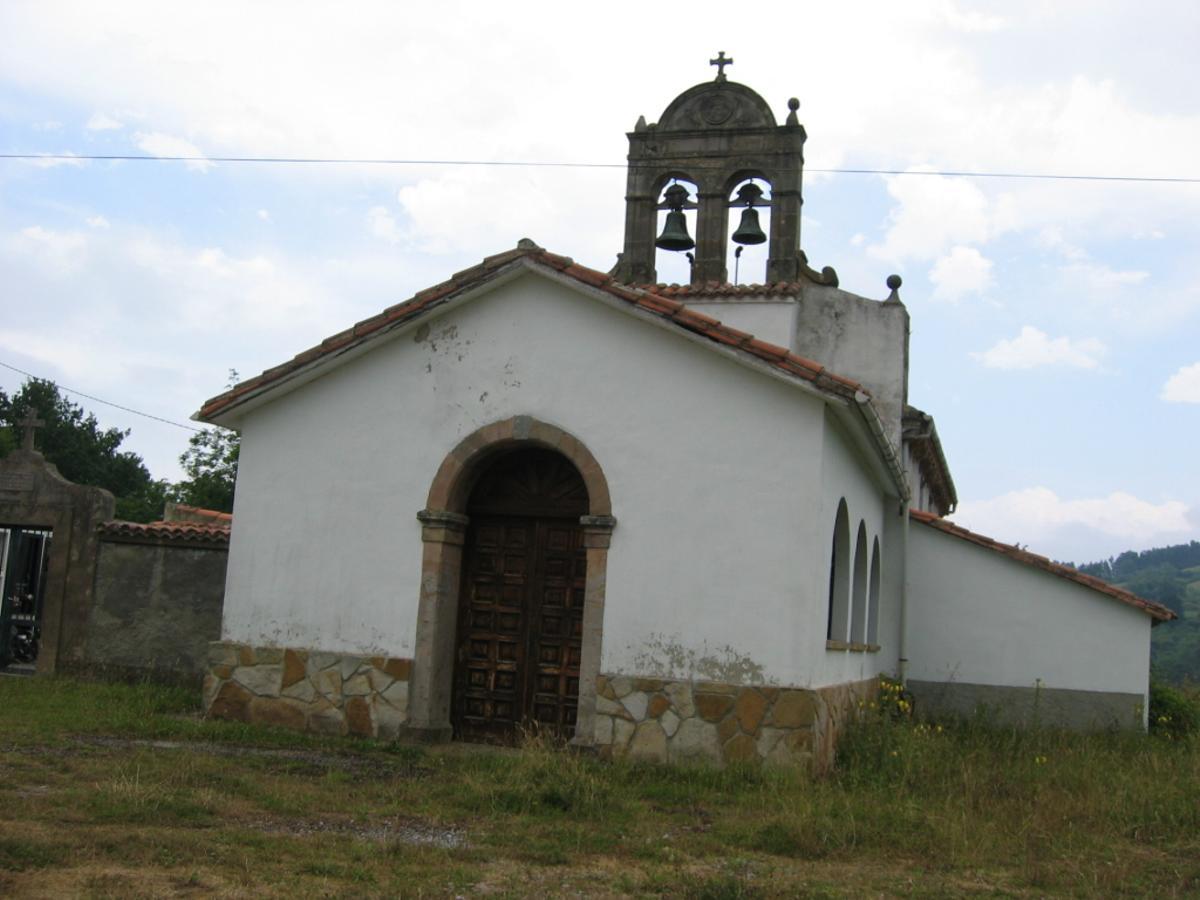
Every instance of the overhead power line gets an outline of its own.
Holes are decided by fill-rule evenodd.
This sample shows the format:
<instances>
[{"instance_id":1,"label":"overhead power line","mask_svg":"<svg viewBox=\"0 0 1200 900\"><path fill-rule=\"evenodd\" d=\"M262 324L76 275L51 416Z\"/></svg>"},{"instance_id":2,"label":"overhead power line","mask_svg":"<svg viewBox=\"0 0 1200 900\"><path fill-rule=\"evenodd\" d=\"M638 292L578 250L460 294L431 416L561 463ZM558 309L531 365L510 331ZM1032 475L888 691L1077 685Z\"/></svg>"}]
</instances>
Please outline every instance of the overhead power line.
<instances>
[{"instance_id":1,"label":"overhead power line","mask_svg":"<svg viewBox=\"0 0 1200 900\"><path fill-rule=\"evenodd\" d=\"M359 158L295 157L172 156L117 154L70 154L0 153L0 159L16 160L170 162L201 163L314 164L401 166L513 167L542 168L622 169L637 163L592 163L588 162ZM1200 177L1104 175L1022 172L992 172L961 170L915 170L856 168L828 168L806 167L807 172L833 174L906 176L936 176L973 178L1108 182L1163 183L1200 183Z\"/></svg>"},{"instance_id":2,"label":"overhead power line","mask_svg":"<svg viewBox=\"0 0 1200 900\"><path fill-rule=\"evenodd\" d=\"M0 361L0 366L36 380L50 382L63 392L88 399L117 409L163 423L195 432L200 432L204 429L171 420L144 412L91 395L60 384L52 379L43 378L7 363Z\"/></svg>"}]
</instances>

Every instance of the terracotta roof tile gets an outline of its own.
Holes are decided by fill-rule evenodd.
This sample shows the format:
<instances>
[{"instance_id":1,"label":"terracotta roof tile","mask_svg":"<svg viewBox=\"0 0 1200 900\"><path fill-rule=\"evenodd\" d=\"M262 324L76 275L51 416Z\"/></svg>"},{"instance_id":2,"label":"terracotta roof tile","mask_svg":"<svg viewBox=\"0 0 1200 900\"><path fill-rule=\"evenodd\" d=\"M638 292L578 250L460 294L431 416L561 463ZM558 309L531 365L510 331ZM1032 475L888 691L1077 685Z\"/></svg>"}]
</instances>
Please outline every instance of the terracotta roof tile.
<instances>
[{"instance_id":1,"label":"terracotta roof tile","mask_svg":"<svg viewBox=\"0 0 1200 900\"><path fill-rule=\"evenodd\" d=\"M710 337L722 343L737 347L745 347L754 337L748 333L723 324L719 323L709 328L707 332Z\"/></svg>"},{"instance_id":2,"label":"terracotta roof tile","mask_svg":"<svg viewBox=\"0 0 1200 900\"><path fill-rule=\"evenodd\" d=\"M249 394L270 387L272 383L356 342L369 340L386 326L413 319L445 298L460 293L497 274L502 268L522 260L545 266L628 303L646 313L651 314L716 343L731 346L794 377L813 383L823 390L847 399L864 390L857 382L829 373L819 364L763 342L746 333L722 324L719 320L689 308L669 296L692 296L698 292L723 293L734 287L739 293L791 293L799 289L799 283L782 283L766 286L713 284L696 287L647 288L617 283L607 274L581 266L569 258L549 252L525 240L517 248L486 258L482 263L460 271L448 281L417 293L414 297L329 338L318 345L206 402L196 417L209 421Z\"/></svg>"},{"instance_id":3,"label":"terracotta roof tile","mask_svg":"<svg viewBox=\"0 0 1200 900\"><path fill-rule=\"evenodd\" d=\"M578 265L573 265L564 271L579 280L597 287L601 287L606 285L613 280L609 275Z\"/></svg>"},{"instance_id":4,"label":"terracotta roof tile","mask_svg":"<svg viewBox=\"0 0 1200 900\"><path fill-rule=\"evenodd\" d=\"M785 359L789 356L789 352L786 348L752 337L745 343L744 348L755 355L770 360L781 360Z\"/></svg>"},{"instance_id":5,"label":"terracotta roof tile","mask_svg":"<svg viewBox=\"0 0 1200 900\"><path fill-rule=\"evenodd\" d=\"M734 284L714 282L707 282L700 284L642 284L637 287L663 296L678 297L727 297L750 296L785 296L798 295L802 288L800 282L778 282L763 284Z\"/></svg>"},{"instance_id":6,"label":"terracotta roof tile","mask_svg":"<svg viewBox=\"0 0 1200 900\"><path fill-rule=\"evenodd\" d=\"M639 299L635 295L623 296L623 299L632 299L647 310L669 317L684 307L682 303L650 294L645 294Z\"/></svg>"},{"instance_id":7,"label":"terracotta roof tile","mask_svg":"<svg viewBox=\"0 0 1200 900\"><path fill-rule=\"evenodd\" d=\"M795 297L800 295L804 288L804 283L799 281L785 281L759 284L735 284L716 282L709 282L698 284L679 284L675 283L639 284L638 288L656 293L661 296L694 298L713 297ZM822 277L818 277L817 283L825 283Z\"/></svg>"},{"instance_id":8,"label":"terracotta roof tile","mask_svg":"<svg viewBox=\"0 0 1200 900\"><path fill-rule=\"evenodd\" d=\"M232 514L216 510L180 503L167 503L167 515L162 522L191 522L197 524L224 524L227 528L232 521Z\"/></svg>"},{"instance_id":9,"label":"terracotta roof tile","mask_svg":"<svg viewBox=\"0 0 1200 900\"><path fill-rule=\"evenodd\" d=\"M1005 544L952 523L931 513L910 509L910 517L914 520L1008 557L1013 560L1033 567L1107 595L1121 602L1142 610L1158 621L1168 621L1177 618L1174 612L1162 605L1138 596L1104 581L1016 546Z\"/></svg>"},{"instance_id":10,"label":"terracotta roof tile","mask_svg":"<svg viewBox=\"0 0 1200 900\"><path fill-rule=\"evenodd\" d=\"M136 523L121 521L112 521L99 524L98 529L99 534L112 538L137 541L194 545L229 544L230 524L202 524L179 522Z\"/></svg>"},{"instance_id":11,"label":"terracotta roof tile","mask_svg":"<svg viewBox=\"0 0 1200 900\"><path fill-rule=\"evenodd\" d=\"M950 514L957 505L958 500L956 490L934 421L932 416L906 403L902 419L902 440L909 446L910 452L918 464L922 478L931 489L931 497L942 515Z\"/></svg>"}]
</instances>

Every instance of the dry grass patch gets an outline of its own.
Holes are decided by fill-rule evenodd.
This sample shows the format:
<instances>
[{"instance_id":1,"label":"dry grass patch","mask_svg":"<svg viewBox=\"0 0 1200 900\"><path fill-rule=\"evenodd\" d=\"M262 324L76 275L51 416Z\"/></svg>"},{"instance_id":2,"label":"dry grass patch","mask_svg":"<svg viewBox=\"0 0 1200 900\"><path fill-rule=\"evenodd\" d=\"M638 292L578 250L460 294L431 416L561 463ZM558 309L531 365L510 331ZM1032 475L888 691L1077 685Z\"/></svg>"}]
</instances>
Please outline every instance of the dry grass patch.
<instances>
[{"instance_id":1,"label":"dry grass patch","mask_svg":"<svg viewBox=\"0 0 1200 900\"><path fill-rule=\"evenodd\" d=\"M836 775L814 781L797 772L734 768L724 770L608 764L533 741L522 753L413 748L203 722L185 696L158 689L29 679L15 689L0 684L0 894L16 896L664 896L670 897L909 896L1185 896L1200 892L1200 752L1194 743L1132 735L1081 736L990 730L976 725L941 731L887 718L868 724L847 738Z\"/></svg>"}]
</instances>

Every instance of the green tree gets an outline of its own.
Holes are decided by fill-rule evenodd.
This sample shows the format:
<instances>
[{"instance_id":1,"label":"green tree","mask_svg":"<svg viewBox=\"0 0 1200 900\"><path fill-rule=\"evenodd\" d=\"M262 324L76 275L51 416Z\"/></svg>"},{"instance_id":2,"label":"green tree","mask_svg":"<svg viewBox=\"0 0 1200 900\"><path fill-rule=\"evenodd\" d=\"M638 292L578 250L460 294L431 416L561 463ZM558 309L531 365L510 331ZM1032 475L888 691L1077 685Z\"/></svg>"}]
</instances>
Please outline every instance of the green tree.
<instances>
[{"instance_id":1,"label":"green tree","mask_svg":"<svg viewBox=\"0 0 1200 900\"><path fill-rule=\"evenodd\" d=\"M238 432L218 427L205 429L190 437L188 450L179 458L187 477L174 487L174 499L185 504L226 512L232 512L240 443Z\"/></svg>"},{"instance_id":2,"label":"green tree","mask_svg":"<svg viewBox=\"0 0 1200 900\"><path fill-rule=\"evenodd\" d=\"M102 429L94 416L64 397L53 382L30 378L11 396L0 390L0 458L21 445L21 432L16 425L31 408L45 423L37 434L37 448L69 481L105 488L116 496L116 517L133 521L149 521L160 517L169 488L168 482L153 480L140 456L130 451L123 451L119 448L130 432L114 428Z\"/></svg>"}]
</instances>

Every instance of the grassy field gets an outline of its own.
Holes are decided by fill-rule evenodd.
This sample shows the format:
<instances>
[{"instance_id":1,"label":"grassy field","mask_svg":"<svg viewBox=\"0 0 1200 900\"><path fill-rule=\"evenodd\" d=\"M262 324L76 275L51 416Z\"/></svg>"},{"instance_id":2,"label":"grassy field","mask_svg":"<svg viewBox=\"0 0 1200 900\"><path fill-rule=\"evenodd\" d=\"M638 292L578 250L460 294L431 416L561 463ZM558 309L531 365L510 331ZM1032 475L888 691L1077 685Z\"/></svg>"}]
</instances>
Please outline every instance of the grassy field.
<instances>
[{"instance_id":1,"label":"grassy field","mask_svg":"<svg viewBox=\"0 0 1200 900\"><path fill-rule=\"evenodd\" d=\"M1018 734L975 726L941 729L878 718L846 739L836 775L814 780L795 772L674 768L603 763L533 742L520 753L462 746L428 749L324 738L200 719L191 693L159 687L91 684L59 679L0 678L0 895L28 897L277 896L676 896L685 897L858 896L1200 896L1200 742L1131 735L1071 736L1048 732Z\"/></svg>"}]
</instances>

